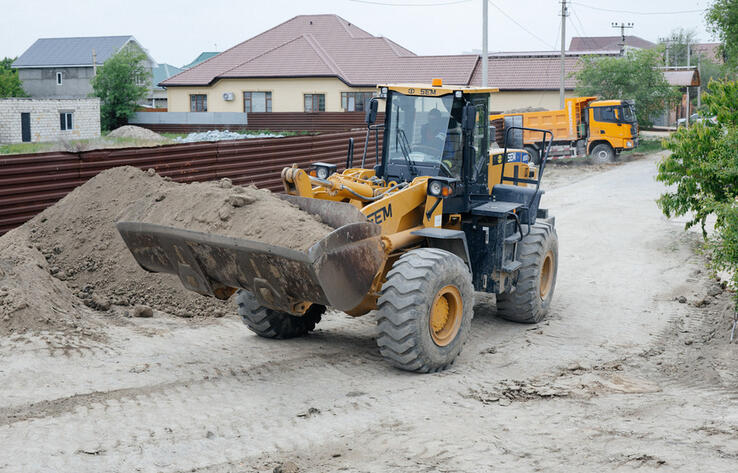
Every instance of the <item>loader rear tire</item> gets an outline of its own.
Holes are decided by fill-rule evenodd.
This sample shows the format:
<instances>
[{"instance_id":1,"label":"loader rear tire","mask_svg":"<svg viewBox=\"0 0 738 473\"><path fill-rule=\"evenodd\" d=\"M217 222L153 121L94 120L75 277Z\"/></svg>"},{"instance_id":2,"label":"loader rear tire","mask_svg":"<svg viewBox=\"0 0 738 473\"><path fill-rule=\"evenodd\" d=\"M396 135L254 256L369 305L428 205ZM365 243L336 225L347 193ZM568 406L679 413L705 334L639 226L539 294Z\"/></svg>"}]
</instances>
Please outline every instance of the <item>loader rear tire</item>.
<instances>
[{"instance_id":1,"label":"loader rear tire","mask_svg":"<svg viewBox=\"0 0 738 473\"><path fill-rule=\"evenodd\" d=\"M548 311L552 300L556 281L558 261L558 239L556 231L553 225L545 222L539 222L534 225L529 233L518 246L518 258L522 265L519 270L517 281L514 292L497 294L497 312L502 318L519 323L538 323L544 318Z\"/></svg>"},{"instance_id":2,"label":"loader rear tire","mask_svg":"<svg viewBox=\"0 0 738 473\"><path fill-rule=\"evenodd\" d=\"M304 315L298 316L261 306L255 296L249 291L239 289L236 299L238 306L238 312L246 326L258 335L266 338L287 339L303 336L314 329L326 309L324 305L313 304Z\"/></svg>"},{"instance_id":3,"label":"loader rear tire","mask_svg":"<svg viewBox=\"0 0 738 473\"><path fill-rule=\"evenodd\" d=\"M396 367L407 371L426 372L440 371L451 365L460 352L469 335L473 315L474 293L471 274L465 262L456 255L439 249L421 248L407 252L395 262L382 287L378 303L378 335L377 342L380 352L387 361Z\"/></svg>"}]
</instances>

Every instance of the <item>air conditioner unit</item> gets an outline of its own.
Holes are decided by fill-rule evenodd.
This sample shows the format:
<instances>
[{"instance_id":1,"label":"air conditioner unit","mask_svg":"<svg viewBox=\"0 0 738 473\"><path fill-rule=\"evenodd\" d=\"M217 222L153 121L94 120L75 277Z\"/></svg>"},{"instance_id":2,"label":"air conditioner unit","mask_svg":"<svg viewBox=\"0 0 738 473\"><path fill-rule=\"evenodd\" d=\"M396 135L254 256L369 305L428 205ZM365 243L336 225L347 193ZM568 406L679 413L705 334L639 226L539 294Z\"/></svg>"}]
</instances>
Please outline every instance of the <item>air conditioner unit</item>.
<instances>
[{"instance_id":1,"label":"air conditioner unit","mask_svg":"<svg viewBox=\"0 0 738 473\"><path fill-rule=\"evenodd\" d=\"M235 97L234 93L232 92L226 92L222 94L224 101L233 101Z\"/></svg>"}]
</instances>

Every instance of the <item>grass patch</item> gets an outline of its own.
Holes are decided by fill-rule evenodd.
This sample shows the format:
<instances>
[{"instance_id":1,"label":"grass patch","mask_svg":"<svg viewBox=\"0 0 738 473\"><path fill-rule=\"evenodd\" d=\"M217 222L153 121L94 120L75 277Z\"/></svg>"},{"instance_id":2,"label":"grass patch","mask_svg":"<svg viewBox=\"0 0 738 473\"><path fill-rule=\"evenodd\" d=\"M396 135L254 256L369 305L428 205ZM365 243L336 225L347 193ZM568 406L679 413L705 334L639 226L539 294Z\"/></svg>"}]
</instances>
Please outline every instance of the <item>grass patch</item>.
<instances>
[{"instance_id":1,"label":"grass patch","mask_svg":"<svg viewBox=\"0 0 738 473\"><path fill-rule=\"evenodd\" d=\"M660 151L664 149L662 145L662 140L658 139L651 139L647 140L641 139L637 148L627 151L623 151L621 154L629 155L635 153L642 153L646 154L655 152Z\"/></svg>"},{"instance_id":2,"label":"grass patch","mask_svg":"<svg viewBox=\"0 0 738 473\"><path fill-rule=\"evenodd\" d=\"M38 153L52 151L56 150L56 143L50 142L43 142L39 143L17 143L0 145L0 155L15 154Z\"/></svg>"}]
</instances>

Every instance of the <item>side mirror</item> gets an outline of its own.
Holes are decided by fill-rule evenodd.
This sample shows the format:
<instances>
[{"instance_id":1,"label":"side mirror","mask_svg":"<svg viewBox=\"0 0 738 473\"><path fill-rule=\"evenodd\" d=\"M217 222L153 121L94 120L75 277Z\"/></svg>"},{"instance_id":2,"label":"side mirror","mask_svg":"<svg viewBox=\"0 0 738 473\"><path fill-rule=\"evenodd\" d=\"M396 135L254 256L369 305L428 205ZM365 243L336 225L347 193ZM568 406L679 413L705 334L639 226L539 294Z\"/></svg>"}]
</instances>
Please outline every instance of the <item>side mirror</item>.
<instances>
[{"instance_id":1,"label":"side mirror","mask_svg":"<svg viewBox=\"0 0 738 473\"><path fill-rule=\"evenodd\" d=\"M372 125L376 120L378 109L378 101L374 98L372 98L369 103L369 106L366 111L365 117L365 121L367 125Z\"/></svg>"},{"instance_id":2,"label":"side mirror","mask_svg":"<svg viewBox=\"0 0 738 473\"><path fill-rule=\"evenodd\" d=\"M464 106L462 114L462 128L464 132L468 133L472 132L475 126L476 120L476 114L477 110L475 106L471 104L468 104Z\"/></svg>"}]
</instances>

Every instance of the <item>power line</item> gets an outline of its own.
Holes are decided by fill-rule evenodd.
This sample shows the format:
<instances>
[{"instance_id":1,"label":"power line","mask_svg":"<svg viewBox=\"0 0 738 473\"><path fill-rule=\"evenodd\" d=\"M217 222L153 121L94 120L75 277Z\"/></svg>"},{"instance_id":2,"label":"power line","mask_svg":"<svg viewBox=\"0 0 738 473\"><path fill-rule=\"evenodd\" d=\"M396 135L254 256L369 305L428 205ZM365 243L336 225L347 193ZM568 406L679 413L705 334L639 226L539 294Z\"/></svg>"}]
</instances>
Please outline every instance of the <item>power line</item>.
<instances>
[{"instance_id":1,"label":"power line","mask_svg":"<svg viewBox=\"0 0 738 473\"><path fill-rule=\"evenodd\" d=\"M624 10L609 9L605 8L597 7L577 2L571 2L571 3L582 7L606 12L615 13L623 13L635 15L667 15L680 14L697 13L705 11L700 9L691 10L673 11L644 12Z\"/></svg>"},{"instance_id":2,"label":"power line","mask_svg":"<svg viewBox=\"0 0 738 473\"><path fill-rule=\"evenodd\" d=\"M411 7L418 6L427 7L440 6L451 5L470 2L472 0L458 0L442 2L434 3L392 3L376 1L368 0L348 0L355 3L360 3L364 4L385 6L406 7Z\"/></svg>"},{"instance_id":3,"label":"power line","mask_svg":"<svg viewBox=\"0 0 738 473\"><path fill-rule=\"evenodd\" d=\"M534 33L517 21L503 10L496 5L490 0L488 0L490 5L492 6L508 19L530 35L548 47L551 47L551 44L544 40L539 36ZM556 49L555 47L552 49Z\"/></svg>"}]
</instances>

